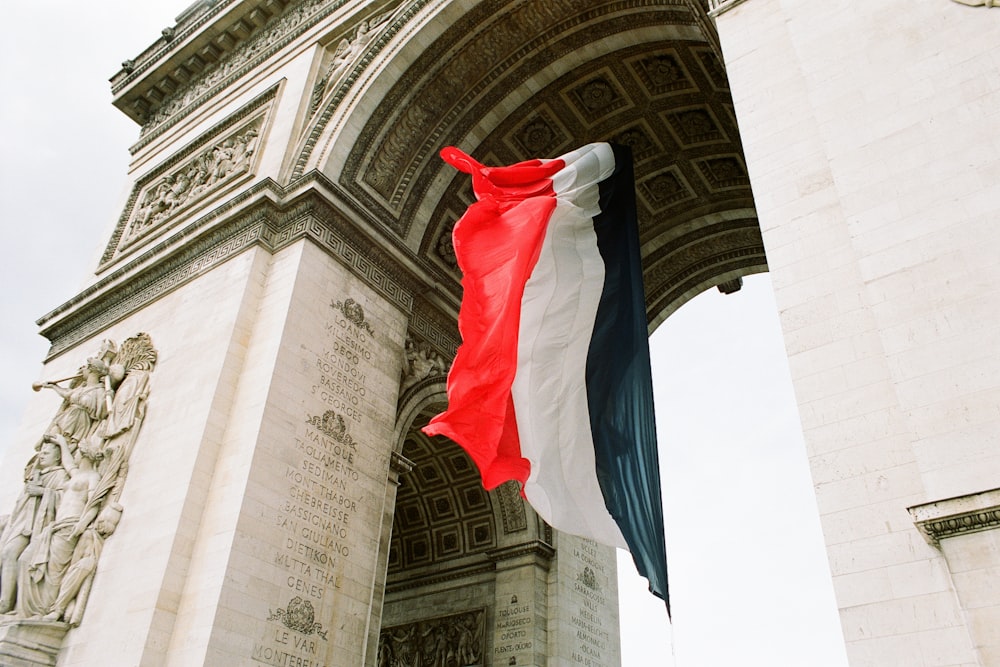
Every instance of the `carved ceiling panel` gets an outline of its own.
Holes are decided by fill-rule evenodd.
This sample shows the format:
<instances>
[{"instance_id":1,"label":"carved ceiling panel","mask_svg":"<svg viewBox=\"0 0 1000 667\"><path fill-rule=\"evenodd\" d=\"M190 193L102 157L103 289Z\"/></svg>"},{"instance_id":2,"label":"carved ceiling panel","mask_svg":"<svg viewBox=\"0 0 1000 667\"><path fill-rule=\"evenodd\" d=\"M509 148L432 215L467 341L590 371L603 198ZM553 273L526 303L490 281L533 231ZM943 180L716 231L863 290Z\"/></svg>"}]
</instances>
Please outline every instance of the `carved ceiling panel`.
<instances>
[{"instance_id":1,"label":"carved ceiling panel","mask_svg":"<svg viewBox=\"0 0 1000 667\"><path fill-rule=\"evenodd\" d=\"M496 547L497 539L491 495L483 487L477 470L469 457L456 445L443 439L431 440L415 430L404 444L402 455L414 463L414 470L400 478L388 563L390 573L485 551Z\"/></svg>"}]
</instances>

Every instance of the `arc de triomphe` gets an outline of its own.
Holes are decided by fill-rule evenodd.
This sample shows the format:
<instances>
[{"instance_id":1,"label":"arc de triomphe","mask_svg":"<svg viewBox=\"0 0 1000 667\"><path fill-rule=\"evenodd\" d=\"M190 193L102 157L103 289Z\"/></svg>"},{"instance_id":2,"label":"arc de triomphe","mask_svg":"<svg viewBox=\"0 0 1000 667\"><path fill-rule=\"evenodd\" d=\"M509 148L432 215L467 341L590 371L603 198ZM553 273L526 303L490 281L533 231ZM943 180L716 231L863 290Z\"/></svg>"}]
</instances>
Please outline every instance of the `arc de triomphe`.
<instances>
[{"instance_id":1,"label":"arc de triomphe","mask_svg":"<svg viewBox=\"0 0 1000 667\"><path fill-rule=\"evenodd\" d=\"M743 275L772 272L851 664L999 665L1000 653L998 398L996 217L1000 214L1000 88L994 36L1000 16L987 2L879 3L687 0L199 0L111 79L115 105L141 127L127 178L131 191L87 288L40 321L50 350L40 394L64 399L57 414L28 411L35 440L12 444L6 466L26 466L22 484L0 490L0 501L13 508L0 541L0 604L12 612L0 625L0 657L12 664L106 664L107 655L134 665L617 665L619 657L614 551L551 531L509 485L486 494L469 459L454 445L417 431L444 403L444 377L459 340L454 321L462 292L449 231L471 199L470 184L435 157L442 146L456 145L489 165L559 154L589 141L617 141L633 148L650 331L705 289L738 290Z\"/></svg>"}]
</instances>

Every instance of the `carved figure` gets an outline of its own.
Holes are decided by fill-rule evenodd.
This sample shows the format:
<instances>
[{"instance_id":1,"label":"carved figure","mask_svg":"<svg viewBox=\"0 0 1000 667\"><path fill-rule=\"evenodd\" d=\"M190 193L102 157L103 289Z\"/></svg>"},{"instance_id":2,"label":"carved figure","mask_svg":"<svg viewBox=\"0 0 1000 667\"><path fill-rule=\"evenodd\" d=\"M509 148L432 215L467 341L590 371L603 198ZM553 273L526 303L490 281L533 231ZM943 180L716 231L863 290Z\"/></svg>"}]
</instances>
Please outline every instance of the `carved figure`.
<instances>
[{"instance_id":1,"label":"carved figure","mask_svg":"<svg viewBox=\"0 0 1000 667\"><path fill-rule=\"evenodd\" d=\"M62 453L60 445L50 435L43 438L38 452L29 463L26 469L25 486L17 500L0 539L0 613L9 613L15 605L18 575L18 560L34 536L39 535L54 520L63 485L70 478L62 465Z\"/></svg>"},{"instance_id":2,"label":"carved figure","mask_svg":"<svg viewBox=\"0 0 1000 667\"><path fill-rule=\"evenodd\" d=\"M101 479L94 463L104 456L101 450L88 450L81 445L79 464L74 463L68 444L62 436L57 435L52 437L60 446L63 463L70 477L63 487L54 518L41 532L34 535L19 559L18 580L17 615L26 618L37 618L48 613L58 594L63 577L69 566L79 538L97 515L98 508L91 500Z\"/></svg>"},{"instance_id":3,"label":"carved figure","mask_svg":"<svg viewBox=\"0 0 1000 667\"><path fill-rule=\"evenodd\" d=\"M101 358L91 357L80 371L79 377L83 379L82 384L72 384L68 389L52 382L43 383L40 387L51 389L64 399L63 405L53 422L53 430L63 435L70 444L74 445L92 433L96 424L106 417L113 397L113 392L110 386L109 368Z\"/></svg>"},{"instance_id":4,"label":"carved figure","mask_svg":"<svg viewBox=\"0 0 1000 667\"><path fill-rule=\"evenodd\" d=\"M446 375L448 371L448 363L442 356L425 344L419 344L412 339L408 337L405 344L404 355L403 376L400 388L400 395L408 389L424 379L433 375Z\"/></svg>"},{"instance_id":5,"label":"carved figure","mask_svg":"<svg viewBox=\"0 0 1000 667\"><path fill-rule=\"evenodd\" d=\"M148 334L140 334L123 342L119 349L112 341L104 341L97 355L89 358L77 375L55 382L36 383L34 389L50 388L64 398L63 403L26 468L24 488L0 536L0 612L27 619L65 620L75 626L81 620L105 539L114 532L123 509L117 502L127 473L129 458L144 417L150 377L158 356ZM71 381L70 387L59 386L58 382Z\"/></svg>"},{"instance_id":6,"label":"carved figure","mask_svg":"<svg viewBox=\"0 0 1000 667\"><path fill-rule=\"evenodd\" d=\"M481 609L442 618L417 622L384 630L380 635L378 661L378 667L453 667L484 664L483 659L483 627L485 615Z\"/></svg>"},{"instance_id":7,"label":"carved figure","mask_svg":"<svg viewBox=\"0 0 1000 667\"><path fill-rule=\"evenodd\" d=\"M128 239L134 238L183 207L218 183L234 174L248 170L255 150L260 126L263 121L262 117L253 121L252 126L209 145L182 166L154 181L139 198L141 203L137 206L126 235Z\"/></svg>"},{"instance_id":8,"label":"carved figure","mask_svg":"<svg viewBox=\"0 0 1000 667\"><path fill-rule=\"evenodd\" d=\"M44 616L45 620L64 620L74 627L79 624L88 599L97 565L103 546L104 541L116 528L121 516L121 506L114 503L104 508L93 522L80 536L73 553L70 565L61 582L58 594L51 608L51 612Z\"/></svg>"}]
</instances>

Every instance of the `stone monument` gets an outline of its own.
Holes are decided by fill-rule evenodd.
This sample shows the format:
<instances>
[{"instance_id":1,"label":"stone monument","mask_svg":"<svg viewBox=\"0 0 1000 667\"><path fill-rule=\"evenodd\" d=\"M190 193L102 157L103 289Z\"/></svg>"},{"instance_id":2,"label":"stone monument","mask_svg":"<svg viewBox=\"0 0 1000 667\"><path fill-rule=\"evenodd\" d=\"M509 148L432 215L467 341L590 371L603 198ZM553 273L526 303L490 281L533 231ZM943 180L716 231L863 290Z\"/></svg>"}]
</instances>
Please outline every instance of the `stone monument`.
<instances>
[{"instance_id":1,"label":"stone monument","mask_svg":"<svg viewBox=\"0 0 1000 667\"><path fill-rule=\"evenodd\" d=\"M421 435L418 428L445 403L444 378L458 343L455 319L461 294L450 229L472 197L468 182L435 157L452 144L493 165L558 154L587 142L613 140L633 148L650 330L706 288L737 292L745 275L772 270L849 652L853 664L999 665L998 488L996 347L998 186L996 20L991 2L788 3L783 0L198 0L112 78L114 105L139 125L122 210L86 288L39 320L51 347L22 431L32 439L11 444L5 466L18 468L18 484L0 490L0 512L7 512L0 543L0 663L19 665L223 665L371 666L452 665L614 666L620 664L614 551L549 529L508 485L486 493L470 460L453 444Z\"/></svg>"}]
</instances>

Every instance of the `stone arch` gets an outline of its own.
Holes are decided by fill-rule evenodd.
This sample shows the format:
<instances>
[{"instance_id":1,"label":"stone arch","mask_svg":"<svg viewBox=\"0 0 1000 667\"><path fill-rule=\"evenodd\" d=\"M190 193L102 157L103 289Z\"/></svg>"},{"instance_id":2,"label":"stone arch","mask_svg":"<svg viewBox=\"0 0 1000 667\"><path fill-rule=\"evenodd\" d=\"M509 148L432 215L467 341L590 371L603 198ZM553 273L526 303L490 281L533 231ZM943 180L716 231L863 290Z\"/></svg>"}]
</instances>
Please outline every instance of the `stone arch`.
<instances>
[{"instance_id":1,"label":"stone arch","mask_svg":"<svg viewBox=\"0 0 1000 667\"><path fill-rule=\"evenodd\" d=\"M456 144L486 163L507 163L538 156L553 156L589 141L610 140L630 145L635 156L637 198L651 329L698 292L765 270L767 266L726 75L718 55L716 34L702 4L693 0L509 0L473 3L459 12L451 3L441 6L418 0L401 7L351 71L352 90L326 96L304 135L311 138L298 157L299 169L320 169L384 232L416 253L454 299L460 295L457 270L450 245L450 228L472 198L467 179L444 165L435 155L443 145Z\"/></svg>"},{"instance_id":2,"label":"stone arch","mask_svg":"<svg viewBox=\"0 0 1000 667\"><path fill-rule=\"evenodd\" d=\"M498 562L511 558L511 554L536 552L544 559L552 558L552 531L522 499L516 481L486 492L475 464L459 446L442 437L429 438L418 429L446 405L445 376L435 375L418 381L401 392L394 437L394 455L399 478L391 514L392 529L382 545L386 576L382 598L379 646L398 642L396 638L415 626L425 631L440 624L493 623L496 606ZM493 640L484 637L483 650Z\"/></svg>"}]
</instances>

